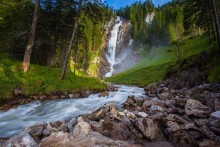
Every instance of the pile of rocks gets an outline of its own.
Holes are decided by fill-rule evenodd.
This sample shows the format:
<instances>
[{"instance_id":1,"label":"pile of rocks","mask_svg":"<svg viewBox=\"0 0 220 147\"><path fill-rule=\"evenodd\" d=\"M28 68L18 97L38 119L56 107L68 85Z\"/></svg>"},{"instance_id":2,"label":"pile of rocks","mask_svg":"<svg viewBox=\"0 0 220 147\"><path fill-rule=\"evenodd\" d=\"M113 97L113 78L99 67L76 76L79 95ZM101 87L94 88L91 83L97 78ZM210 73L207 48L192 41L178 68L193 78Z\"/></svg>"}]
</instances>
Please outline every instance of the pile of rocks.
<instances>
[{"instance_id":1,"label":"pile of rocks","mask_svg":"<svg viewBox=\"0 0 220 147\"><path fill-rule=\"evenodd\" d=\"M7 146L39 146L43 147L62 146L74 146L78 147L83 146L150 146L154 147L159 146L164 146L168 147L175 146L198 146L202 147L209 146L215 146L220 145L220 85L212 85L208 84L195 87L191 89L183 88L178 90L168 87L163 83L157 83L145 87L147 98L136 98L133 96L129 96L123 106L122 110L117 107L115 103L106 104L90 114L86 114L77 118L73 118L64 122L53 122L49 123L41 122L24 130L24 131L8 140L2 140L2 145ZM100 95L108 95L108 93L103 93Z\"/></svg>"}]
</instances>

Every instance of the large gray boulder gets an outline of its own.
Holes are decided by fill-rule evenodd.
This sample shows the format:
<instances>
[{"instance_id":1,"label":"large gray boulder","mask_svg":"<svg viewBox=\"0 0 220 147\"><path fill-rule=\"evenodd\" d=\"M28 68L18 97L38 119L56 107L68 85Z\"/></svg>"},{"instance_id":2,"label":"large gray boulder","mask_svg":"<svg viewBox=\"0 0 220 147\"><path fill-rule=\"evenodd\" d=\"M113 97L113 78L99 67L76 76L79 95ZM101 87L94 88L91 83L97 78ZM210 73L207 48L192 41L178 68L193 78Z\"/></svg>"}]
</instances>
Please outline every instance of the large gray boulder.
<instances>
[{"instance_id":1,"label":"large gray boulder","mask_svg":"<svg viewBox=\"0 0 220 147\"><path fill-rule=\"evenodd\" d=\"M211 113L210 117L210 121L211 125L212 125L216 127L220 128L220 111L216 111L216 112Z\"/></svg>"},{"instance_id":2,"label":"large gray boulder","mask_svg":"<svg viewBox=\"0 0 220 147\"><path fill-rule=\"evenodd\" d=\"M72 135L75 137L76 136L84 136L91 132L92 130L90 124L89 124L86 122L82 121L78 123L74 128L71 134Z\"/></svg>"},{"instance_id":3,"label":"large gray boulder","mask_svg":"<svg viewBox=\"0 0 220 147\"><path fill-rule=\"evenodd\" d=\"M187 115L196 116L194 117L204 118L208 117L211 111L212 110L208 107L202 104L200 101L192 99L188 99L185 106L185 110Z\"/></svg>"},{"instance_id":4,"label":"large gray boulder","mask_svg":"<svg viewBox=\"0 0 220 147\"><path fill-rule=\"evenodd\" d=\"M149 140L152 141L160 139L163 135L158 125L156 125L158 124L154 122L153 119L145 118L137 118L135 122L136 127L140 130L143 135Z\"/></svg>"},{"instance_id":5,"label":"large gray boulder","mask_svg":"<svg viewBox=\"0 0 220 147\"><path fill-rule=\"evenodd\" d=\"M17 135L13 137L9 140L7 141L5 146L8 147L38 147L38 144L36 142L27 131L23 131Z\"/></svg>"},{"instance_id":6,"label":"large gray boulder","mask_svg":"<svg viewBox=\"0 0 220 147\"><path fill-rule=\"evenodd\" d=\"M39 141L43 136L43 132L46 127L47 124L44 122L38 122L38 123L26 129L29 134L36 140Z\"/></svg>"},{"instance_id":7,"label":"large gray boulder","mask_svg":"<svg viewBox=\"0 0 220 147\"><path fill-rule=\"evenodd\" d=\"M99 133L95 132L91 132L84 136L76 136L74 137L70 135L67 133L60 132L51 133L53 134L43 139L40 145L40 147L68 147L99 147L104 146L102 147L108 146L115 147L122 146L126 146L126 143L119 141L115 141L102 135Z\"/></svg>"}]
</instances>

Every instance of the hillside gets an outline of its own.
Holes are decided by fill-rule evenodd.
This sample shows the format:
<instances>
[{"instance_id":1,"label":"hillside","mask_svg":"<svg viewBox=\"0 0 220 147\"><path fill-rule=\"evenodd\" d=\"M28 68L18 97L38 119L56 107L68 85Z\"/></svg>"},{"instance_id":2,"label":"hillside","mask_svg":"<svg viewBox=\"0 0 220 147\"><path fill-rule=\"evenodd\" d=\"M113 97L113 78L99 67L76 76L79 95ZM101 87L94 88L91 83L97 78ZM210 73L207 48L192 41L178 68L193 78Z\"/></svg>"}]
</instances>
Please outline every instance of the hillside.
<instances>
[{"instance_id":1,"label":"hillside","mask_svg":"<svg viewBox=\"0 0 220 147\"><path fill-rule=\"evenodd\" d=\"M145 54L145 56L141 61L131 68L123 72L106 79L107 82L110 82L118 84L145 85L147 85L152 83L161 81L165 79L168 71L169 67L176 64L176 57L174 53L174 47L170 46L167 46L159 48L154 48L149 51ZM209 64L207 72L209 81L213 83L219 82L220 78L219 76L220 70L217 63L218 63L218 55L216 54L217 44L215 43L214 42L211 46L207 37L203 36L198 36L200 37L189 38L184 40L183 42L183 46L181 47L183 51L183 59L188 59L192 58L197 55L202 51L206 51L210 54L214 54L212 57L211 61Z\"/></svg>"},{"instance_id":2,"label":"hillside","mask_svg":"<svg viewBox=\"0 0 220 147\"><path fill-rule=\"evenodd\" d=\"M105 84L98 80L98 79L86 77L87 76L78 76L74 75L71 71L67 71L66 79L61 81L60 78L61 69L60 68L56 68L48 67L37 65L31 65L31 68L29 72L25 73L21 70L21 62L15 61L11 59L6 57L7 56L1 53L0 56L0 94L1 92L0 99L0 103L4 102L5 100L10 99L13 97L14 91L16 89L21 89L22 93L22 94L26 95L41 94L50 92L63 91L76 91L89 89L92 90L99 89L103 89L105 88Z\"/></svg>"}]
</instances>

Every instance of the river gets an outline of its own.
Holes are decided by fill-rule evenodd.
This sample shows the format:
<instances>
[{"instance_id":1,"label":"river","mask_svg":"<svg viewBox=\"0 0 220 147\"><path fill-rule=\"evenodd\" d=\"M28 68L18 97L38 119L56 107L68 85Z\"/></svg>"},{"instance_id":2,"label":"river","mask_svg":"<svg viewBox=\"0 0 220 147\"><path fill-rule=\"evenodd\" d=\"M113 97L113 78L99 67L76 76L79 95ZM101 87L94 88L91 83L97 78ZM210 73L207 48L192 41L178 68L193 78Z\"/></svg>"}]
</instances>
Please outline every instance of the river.
<instances>
[{"instance_id":1,"label":"river","mask_svg":"<svg viewBox=\"0 0 220 147\"><path fill-rule=\"evenodd\" d=\"M43 121L47 122L62 121L69 118L76 117L83 114L90 113L99 107L105 104L113 102L115 103L120 107L122 103L124 103L129 95L133 95L138 98L144 96L144 89L142 88L117 85L119 91L109 92L109 96L105 97L99 97L99 94L95 94L91 95L87 98L75 99L50 100L42 102L34 102L26 105L22 105L15 109L11 109L6 112L0 111L0 137L10 137L19 133L23 129L35 124L38 122Z\"/></svg>"}]
</instances>

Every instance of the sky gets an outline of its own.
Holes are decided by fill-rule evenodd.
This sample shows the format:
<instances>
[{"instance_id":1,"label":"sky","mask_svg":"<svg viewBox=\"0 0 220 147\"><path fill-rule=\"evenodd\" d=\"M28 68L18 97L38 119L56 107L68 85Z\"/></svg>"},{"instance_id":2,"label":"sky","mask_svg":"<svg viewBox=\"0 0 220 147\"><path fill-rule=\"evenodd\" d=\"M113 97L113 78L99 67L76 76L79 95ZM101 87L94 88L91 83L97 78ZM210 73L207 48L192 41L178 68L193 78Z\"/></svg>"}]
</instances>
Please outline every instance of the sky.
<instances>
[{"instance_id":1,"label":"sky","mask_svg":"<svg viewBox=\"0 0 220 147\"><path fill-rule=\"evenodd\" d=\"M123 7L127 5L131 5L133 3L137 1L140 1L138 0L105 0L109 6L114 8L115 9L120 9L118 8ZM171 0L152 0L152 2L153 2L155 6L162 5L167 2ZM141 0L142 2L146 0Z\"/></svg>"}]
</instances>

